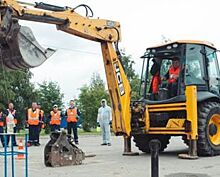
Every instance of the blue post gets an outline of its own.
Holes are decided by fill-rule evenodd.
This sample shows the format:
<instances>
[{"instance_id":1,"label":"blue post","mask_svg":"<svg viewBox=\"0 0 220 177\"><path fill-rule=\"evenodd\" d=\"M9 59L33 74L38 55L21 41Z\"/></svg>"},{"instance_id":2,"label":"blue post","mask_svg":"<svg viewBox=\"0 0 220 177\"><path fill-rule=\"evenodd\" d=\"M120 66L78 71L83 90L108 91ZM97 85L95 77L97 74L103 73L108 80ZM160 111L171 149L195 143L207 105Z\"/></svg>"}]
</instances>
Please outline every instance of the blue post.
<instances>
[{"instance_id":1,"label":"blue post","mask_svg":"<svg viewBox=\"0 0 220 177\"><path fill-rule=\"evenodd\" d=\"M11 177L15 177L15 163L14 156L17 154L24 154L25 156L25 167L24 176L27 177L28 177L28 135L29 134L25 133L25 151L21 152L17 151L14 151L14 145L13 147L14 142L12 140L12 136L15 134L8 133L10 134L4 133L0 133L1 136L2 134L4 141L3 143L4 147L4 152L0 152L0 156L4 156L4 177L9 177L8 174L8 159L7 161L8 156L11 156ZM7 149L7 143L8 137L11 137L11 151Z\"/></svg>"},{"instance_id":2,"label":"blue post","mask_svg":"<svg viewBox=\"0 0 220 177\"><path fill-rule=\"evenodd\" d=\"M25 134L25 158L26 156L25 161L25 167L26 177L28 177L28 134Z\"/></svg>"},{"instance_id":3,"label":"blue post","mask_svg":"<svg viewBox=\"0 0 220 177\"><path fill-rule=\"evenodd\" d=\"M11 136L11 152L12 158L11 156L12 168L12 177L14 177L14 152L13 141L12 137L14 136L12 134L8 135Z\"/></svg>"},{"instance_id":4,"label":"blue post","mask_svg":"<svg viewBox=\"0 0 220 177\"><path fill-rule=\"evenodd\" d=\"M4 134L3 137L4 135L4 169L5 175L3 176L8 177L7 174L7 135Z\"/></svg>"}]
</instances>

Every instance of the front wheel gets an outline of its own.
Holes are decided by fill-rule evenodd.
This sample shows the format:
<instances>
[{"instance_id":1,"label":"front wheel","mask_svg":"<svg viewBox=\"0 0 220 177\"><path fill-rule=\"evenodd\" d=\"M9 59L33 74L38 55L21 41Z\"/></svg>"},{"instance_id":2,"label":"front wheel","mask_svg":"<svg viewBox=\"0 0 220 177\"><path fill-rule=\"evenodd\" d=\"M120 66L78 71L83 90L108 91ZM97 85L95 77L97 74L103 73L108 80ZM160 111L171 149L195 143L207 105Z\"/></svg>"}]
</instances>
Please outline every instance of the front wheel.
<instances>
[{"instance_id":1,"label":"front wheel","mask_svg":"<svg viewBox=\"0 0 220 177\"><path fill-rule=\"evenodd\" d=\"M220 153L220 103L214 102L204 102L199 105L198 110L198 145L197 143L198 151L198 155L203 156L208 156L219 155Z\"/></svg>"}]
</instances>

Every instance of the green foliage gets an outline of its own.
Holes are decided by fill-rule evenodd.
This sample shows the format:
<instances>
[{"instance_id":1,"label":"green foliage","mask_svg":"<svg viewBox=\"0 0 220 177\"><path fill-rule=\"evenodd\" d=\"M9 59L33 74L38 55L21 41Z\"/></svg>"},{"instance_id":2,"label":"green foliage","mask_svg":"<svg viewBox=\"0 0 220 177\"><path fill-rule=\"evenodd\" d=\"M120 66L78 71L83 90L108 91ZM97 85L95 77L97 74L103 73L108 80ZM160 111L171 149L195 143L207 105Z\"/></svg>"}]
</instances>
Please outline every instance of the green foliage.
<instances>
[{"instance_id":1,"label":"green foliage","mask_svg":"<svg viewBox=\"0 0 220 177\"><path fill-rule=\"evenodd\" d=\"M84 131L91 131L91 128L96 128L97 116L98 109L100 106L101 99L106 99L108 102L109 104L109 96L106 90L105 89L105 85L99 74L93 74L92 79L91 77L91 82L89 86L85 85L84 86L80 88L80 93L78 102L79 108L81 112L81 116L83 119L83 123L82 123Z\"/></svg>"},{"instance_id":2,"label":"green foliage","mask_svg":"<svg viewBox=\"0 0 220 177\"><path fill-rule=\"evenodd\" d=\"M136 74L134 68L133 70L133 65L136 63L132 60L130 55L126 56L127 55L123 55L121 59L124 69L129 81L130 81L130 83L132 91L132 100L136 100L139 99L140 95L139 97L140 81L139 75Z\"/></svg>"},{"instance_id":3,"label":"green foliage","mask_svg":"<svg viewBox=\"0 0 220 177\"><path fill-rule=\"evenodd\" d=\"M31 76L32 78L32 74L29 70L7 71L3 68L0 68L0 99L1 97L0 104L0 109L4 110L7 109L7 104L10 102L14 103L15 109L17 110L18 118L17 116L18 122L18 129L22 129L24 125L26 117L26 112L27 108L31 106L32 101L37 101L41 102L42 106L46 113L48 113L52 107L53 104L56 104L60 106L62 105L62 102L63 94L60 93L60 89L57 83L52 82L46 83L48 82L44 82L41 84L39 84L39 89L35 89L35 85L30 82Z\"/></svg>"},{"instance_id":4,"label":"green foliage","mask_svg":"<svg viewBox=\"0 0 220 177\"><path fill-rule=\"evenodd\" d=\"M41 104L41 106L45 113L46 123L46 128L45 133L49 133L49 128L48 124L49 122L47 118L48 118L49 114L52 109L53 105L56 104L59 106L57 107L62 107L63 102L62 101L63 97L64 97L63 93L61 93L59 85L55 82L51 82L53 81L48 82L44 81L42 84L39 84L38 95L38 102L42 103Z\"/></svg>"},{"instance_id":5,"label":"green foliage","mask_svg":"<svg viewBox=\"0 0 220 177\"><path fill-rule=\"evenodd\" d=\"M33 84L29 82L32 76L32 73L28 70L10 71L6 71L2 68L0 68L0 81L1 79L0 86L0 99L1 97L0 104L0 108L4 110L5 109L7 109L7 105L9 102L13 102L18 115L17 120L18 118L18 128L22 128L24 124L25 120L26 113L26 109L30 104L31 100L33 100L37 98L37 94Z\"/></svg>"},{"instance_id":6,"label":"green foliage","mask_svg":"<svg viewBox=\"0 0 220 177\"><path fill-rule=\"evenodd\" d=\"M140 97L140 93L139 95L140 90L139 92L140 88L140 79L138 75L135 75L131 81L130 82L132 90L132 100L138 100Z\"/></svg>"}]
</instances>

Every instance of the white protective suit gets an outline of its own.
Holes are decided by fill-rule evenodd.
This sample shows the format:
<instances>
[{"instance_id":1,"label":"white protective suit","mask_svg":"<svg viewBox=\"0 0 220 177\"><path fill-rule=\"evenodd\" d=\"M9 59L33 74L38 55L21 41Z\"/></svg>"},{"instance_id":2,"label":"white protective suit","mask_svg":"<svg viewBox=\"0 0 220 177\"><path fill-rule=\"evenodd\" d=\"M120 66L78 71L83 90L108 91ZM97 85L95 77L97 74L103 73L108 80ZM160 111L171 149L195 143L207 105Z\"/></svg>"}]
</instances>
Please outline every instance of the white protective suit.
<instances>
[{"instance_id":1,"label":"white protective suit","mask_svg":"<svg viewBox=\"0 0 220 177\"><path fill-rule=\"evenodd\" d=\"M107 104L107 102L104 98L101 102L101 105L104 100L105 102L105 106L103 107L102 105L98 110L97 123L99 123L102 130L103 144L107 144L110 143L110 123L112 120L112 111L111 106L110 108Z\"/></svg>"}]
</instances>

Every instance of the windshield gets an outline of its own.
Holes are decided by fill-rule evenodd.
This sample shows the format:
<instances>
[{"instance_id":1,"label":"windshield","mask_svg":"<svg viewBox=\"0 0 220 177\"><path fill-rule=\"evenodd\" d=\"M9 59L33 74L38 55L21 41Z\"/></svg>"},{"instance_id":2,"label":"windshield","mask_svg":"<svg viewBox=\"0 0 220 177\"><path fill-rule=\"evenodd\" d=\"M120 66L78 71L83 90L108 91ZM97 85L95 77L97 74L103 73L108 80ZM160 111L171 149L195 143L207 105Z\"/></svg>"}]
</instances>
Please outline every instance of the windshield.
<instances>
[{"instance_id":1,"label":"windshield","mask_svg":"<svg viewBox=\"0 0 220 177\"><path fill-rule=\"evenodd\" d=\"M171 67L176 61L173 61L177 59L180 67L181 57L181 50L183 45L181 44L169 44L169 45L156 48L147 49L147 53L145 54L145 58L143 64L141 82L141 93L143 96L145 98L153 100L157 100L157 98L150 98L153 92L154 93L159 92L159 89L167 88L168 79L169 80L170 80L168 72ZM178 83L178 78L173 79ZM162 81L161 78L165 78L166 81ZM155 88L155 83L157 86L157 88Z\"/></svg>"}]
</instances>

